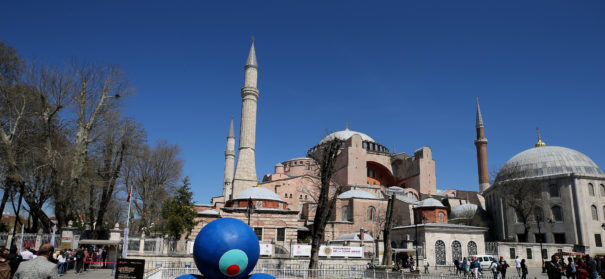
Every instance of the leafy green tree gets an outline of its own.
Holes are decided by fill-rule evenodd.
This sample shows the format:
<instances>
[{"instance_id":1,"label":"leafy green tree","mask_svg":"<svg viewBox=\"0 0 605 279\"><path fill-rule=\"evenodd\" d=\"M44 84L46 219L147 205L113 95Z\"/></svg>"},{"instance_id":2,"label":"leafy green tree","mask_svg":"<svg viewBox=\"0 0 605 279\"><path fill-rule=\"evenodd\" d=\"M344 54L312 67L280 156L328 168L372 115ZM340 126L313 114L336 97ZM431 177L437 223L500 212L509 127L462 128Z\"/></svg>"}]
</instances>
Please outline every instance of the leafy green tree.
<instances>
[{"instance_id":1,"label":"leafy green tree","mask_svg":"<svg viewBox=\"0 0 605 279\"><path fill-rule=\"evenodd\" d=\"M195 220L197 213L194 208L194 203L192 199L193 193L191 192L189 178L185 177L183 180L183 185L178 188L174 196L165 200L162 207L162 216L165 221L164 229L170 236L176 239L180 239L180 236L184 233L190 233L197 223Z\"/></svg>"}]
</instances>

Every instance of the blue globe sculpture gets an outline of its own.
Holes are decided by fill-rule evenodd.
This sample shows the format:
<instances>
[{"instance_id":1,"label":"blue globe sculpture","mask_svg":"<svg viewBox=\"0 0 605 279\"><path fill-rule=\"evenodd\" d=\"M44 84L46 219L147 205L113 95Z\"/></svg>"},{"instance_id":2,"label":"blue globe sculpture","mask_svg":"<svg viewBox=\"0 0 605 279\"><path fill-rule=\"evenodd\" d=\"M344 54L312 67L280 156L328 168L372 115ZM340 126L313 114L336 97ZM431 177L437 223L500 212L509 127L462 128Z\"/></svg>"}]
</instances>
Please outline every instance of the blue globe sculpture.
<instances>
[{"instance_id":1,"label":"blue globe sculpture","mask_svg":"<svg viewBox=\"0 0 605 279\"><path fill-rule=\"evenodd\" d=\"M253 230L246 224L238 219L230 218L221 218L211 222L203 228L197 236L193 248L193 257L197 267L202 274L207 278L212 279L240 279L247 278L250 273L254 268L259 258L260 250L258 239ZM258 279L267 279L264 277Z\"/></svg>"}]
</instances>

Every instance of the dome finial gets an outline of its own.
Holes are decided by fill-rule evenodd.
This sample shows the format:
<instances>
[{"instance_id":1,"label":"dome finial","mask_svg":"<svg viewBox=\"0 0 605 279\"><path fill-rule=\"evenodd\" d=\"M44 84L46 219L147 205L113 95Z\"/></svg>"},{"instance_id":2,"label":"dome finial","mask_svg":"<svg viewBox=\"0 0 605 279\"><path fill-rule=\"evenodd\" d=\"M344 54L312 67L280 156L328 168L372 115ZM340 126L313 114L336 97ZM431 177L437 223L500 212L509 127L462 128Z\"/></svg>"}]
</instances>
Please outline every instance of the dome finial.
<instances>
[{"instance_id":1,"label":"dome finial","mask_svg":"<svg viewBox=\"0 0 605 279\"><path fill-rule=\"evenodd\" d=\"M346 126L345 130L349 130L349 128L348 119L346 122Z\"/></svg>"},{"instance_id":2,"label":"dome finial","mask_svg":"<svg viewBox=\"0 0 605 279\"><path fill-rule=\"evenodd\" d=\"M542 141L541 136L539 129L540 128L536 128L537 132L538 141L535 145L535 147L542 147L546 146L546 143Z\"/></svg>"}]
</instances>

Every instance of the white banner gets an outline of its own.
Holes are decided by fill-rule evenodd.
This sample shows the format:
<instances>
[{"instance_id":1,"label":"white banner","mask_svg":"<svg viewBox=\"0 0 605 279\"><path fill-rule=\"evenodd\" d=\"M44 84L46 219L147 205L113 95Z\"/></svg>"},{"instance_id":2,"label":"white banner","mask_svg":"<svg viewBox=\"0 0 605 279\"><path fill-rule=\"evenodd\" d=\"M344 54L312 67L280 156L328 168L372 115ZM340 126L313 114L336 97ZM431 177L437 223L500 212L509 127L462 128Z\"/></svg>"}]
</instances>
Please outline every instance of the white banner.
<instances>
[{"instance_id":1,"label":"white banner","mask_svg":"<svg viewBox=\"0 0 605 279\"><path fill-rule=\"evenodd\" d=\"M125 228L124 232L123 243L122 258L127 258L128 244L128 232L129 234L128 228Z\"/></svg>"},{"instance_id":2,"label":"white banner","mask_svg":"<svg viewBox=\"0 0 605 279\"><path fill-rule=\"evenodd\" d=\"M271 256L273 253L273 244L269 244L259 243L260 247L260 255L263 256Z\"/></svg>"},{"instance_id":3,"label":"white banner","mask_svg":"<svg viewBox=\"0 0 605 279\"><path fill-rule=\"evenodd\" d=\"M319 256L326 257L350 257L363 258L363 247L351 246L325 246L321 245L319 251ZM309 257L311 254L311 245L304 245L292 245L291 251L293 256L302 256Z\"/></svg>"}]
</instances>

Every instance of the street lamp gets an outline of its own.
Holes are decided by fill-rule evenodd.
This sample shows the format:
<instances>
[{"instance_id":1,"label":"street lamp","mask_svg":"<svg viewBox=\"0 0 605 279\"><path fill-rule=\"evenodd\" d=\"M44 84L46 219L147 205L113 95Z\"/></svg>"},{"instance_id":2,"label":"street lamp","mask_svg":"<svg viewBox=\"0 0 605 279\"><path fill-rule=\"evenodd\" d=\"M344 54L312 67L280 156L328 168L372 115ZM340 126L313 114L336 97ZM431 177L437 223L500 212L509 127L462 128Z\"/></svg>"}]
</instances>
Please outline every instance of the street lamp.
<instances>
[{"instance_id":1,"label":"street lamp","mask_svg":"<svg viewBox=\"0 0 605 279\"><path fill-rule=\"evenodd\" d=\"M546 271L546 267L545 269L543 250L543 245L544 237L541 232L541 229L540 222L542 218L542 216L538 215L536 215L536 219L538 228L538 232L540 237L539 245L540 243L540 255L542 263L542 273L545 273Z\"/></svg>"}]
</instances>

